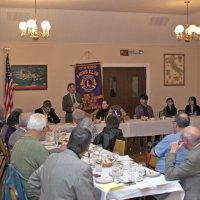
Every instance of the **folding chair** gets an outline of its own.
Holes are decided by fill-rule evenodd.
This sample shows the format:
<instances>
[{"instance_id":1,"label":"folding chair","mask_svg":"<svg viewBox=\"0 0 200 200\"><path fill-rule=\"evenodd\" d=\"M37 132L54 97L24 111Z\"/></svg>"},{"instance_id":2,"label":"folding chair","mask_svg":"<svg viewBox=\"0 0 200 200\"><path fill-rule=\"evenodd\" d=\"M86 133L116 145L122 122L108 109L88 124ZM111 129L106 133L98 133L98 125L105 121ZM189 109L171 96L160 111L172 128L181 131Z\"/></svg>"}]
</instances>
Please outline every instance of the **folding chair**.
<instances>
[{"instance_id":1,"label":"folding chair","mask_svg":"<svg viewBox=\"0 0 200 200\"><path fill-rule=\"evenodd\" d=\"M116 139L113 151L115 153L119 153L120 157L121 156L125 155L126 147L126 142L124 138L124 140Z\"/></svg>"},{"instance_id":2,"label":"folding chair","mask_svg":"<svg viewBox=\"0 0 200 200\"><path fill-rule=\"evenodd\" d=\"M158 157L154 156L149 153L147 153L146 160L146 166L151 169L154 170L155 170L156 165L158 160Z\"/></svg>"}]
</instances>

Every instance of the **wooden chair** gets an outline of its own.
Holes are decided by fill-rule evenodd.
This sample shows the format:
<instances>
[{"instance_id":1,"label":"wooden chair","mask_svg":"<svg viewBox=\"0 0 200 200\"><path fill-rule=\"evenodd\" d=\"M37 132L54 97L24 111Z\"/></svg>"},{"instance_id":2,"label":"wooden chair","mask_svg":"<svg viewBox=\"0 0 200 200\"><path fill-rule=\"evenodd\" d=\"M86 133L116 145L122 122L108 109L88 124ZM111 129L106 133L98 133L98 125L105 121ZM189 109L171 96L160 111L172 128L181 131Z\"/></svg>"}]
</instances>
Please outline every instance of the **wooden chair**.
<instances>
[{"instance_id":1,"label":"wooden chair","mask_svg":"<svg viewBox=\"0 0 200 200\"><path fill-rule=\"evenodd\" d=\"M0 140L0 155L2 160L1 161L0 169L1 173L0 176L0 180L3 180L3 177L7 167L10 162L10 153L8 149L6 147L1 137Z\"/></svg>"},{"instance_id":2,"label":"wooden chair","mask_svg":"<svg viewBox=\"0 0 200 200\"><path fill-rule=\"evenodd\" d=\"M9 189L10 195L12 200L20 200L18 196L18 194L14 187L11 185L9 185Z\"/></svg>"},{"instance_id":3,"label":"wooden chair","mask_svg":"<svg viewBox=\"0 0 200 200\"><path fill-rule=\"evenodd\" d=\"M7 148L5 143L4 143L2 138L0 138L0 150L3 154L5 157L7 164L11 163L10 162L10 152L8 148Z\"/></svg>"},{"instance_id":4,"label":"wooden chair","mask_svg":"<svg viewBox=\"0 0 200 200\"><path fill-rule=\"evenodd\" d=\"M125 139L121 140L120 139L116 139L113 151L115 153L119 153L120 157L121 156L125 155L126 149L126 140Z\"/></svg>"},{"instance_id":5,"label":"wooden chair","mask_svg":"<svg viewBox=\"0 0 200 200\"><path fill-rule=\"evenodd\" d=\"M185 113L185 110L183 109L179 109L178 111L179 115L181 113Z\"/></svg>"}]
</instances>

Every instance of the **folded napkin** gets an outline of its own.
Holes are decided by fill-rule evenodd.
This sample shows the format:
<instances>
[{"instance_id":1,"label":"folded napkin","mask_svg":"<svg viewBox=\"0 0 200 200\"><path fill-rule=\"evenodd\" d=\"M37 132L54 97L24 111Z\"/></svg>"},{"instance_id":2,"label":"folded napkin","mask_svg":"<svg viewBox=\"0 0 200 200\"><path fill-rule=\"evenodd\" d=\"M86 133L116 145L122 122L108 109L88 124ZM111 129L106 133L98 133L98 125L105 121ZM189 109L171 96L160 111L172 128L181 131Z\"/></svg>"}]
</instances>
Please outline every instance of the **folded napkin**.
<instances>
[{"instance_id":1,"label":"folded napkin","mask_svg":"<svg viewBox=\"0 0 200 200\"><path fill-rule=\"evenodd\" d=\"M126 156L121 156L116 160L119 161L132 161L134 159L130 158L127 154Z\"/></svg>"},{"instance_id":2,"label":"folded napkin","mask_svg":"<svg viewBox=\"0 0 200 200\"><path fill-rule=\"evenodd\" d=\"M139 189L145 189L150 187L150 184L146 182L136 182L136 187Z\"/></svg>"},{"instance_id":3,"label":"folded napkin","mask_svg":"<svg viewBox=\"0 0 200 200\"><path fill-rule=\"evenodd\" d=\"M101 188L107 192L111 192L117 190L123 189L124 187L123 183L119 183L111 182L113 183L101 184L99 185Z\"/></svg>"}]
</instances>

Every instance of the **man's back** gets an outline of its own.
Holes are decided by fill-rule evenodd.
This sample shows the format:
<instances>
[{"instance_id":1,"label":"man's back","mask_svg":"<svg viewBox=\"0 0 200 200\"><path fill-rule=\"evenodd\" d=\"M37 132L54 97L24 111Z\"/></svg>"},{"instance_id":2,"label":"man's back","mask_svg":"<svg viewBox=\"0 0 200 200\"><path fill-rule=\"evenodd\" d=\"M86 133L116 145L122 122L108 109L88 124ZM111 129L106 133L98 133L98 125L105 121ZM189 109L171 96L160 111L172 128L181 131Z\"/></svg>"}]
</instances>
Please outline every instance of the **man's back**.
<instances>
[{"instance_id":1,"label":"man's back","mask_svg":"<svg viewBox=\"0 0 200 200\"><path fill-rule=\"evenodd\" d=\"M44 164L39 170L35 172L31 178L30 182L35 180L38 178L40 179L41 189L41 193L40 200L80 200L93 200L94 198L92 171L90 166L84 162L80 160L76 154L68 149L63 152L58 154L53 154L48 158ZM37 178L34 178L36 173Z\"/></svg>"},{"instance_id":2,"label":"man's back","mask_svg":"<svg viewBox=\"0 0 200 200\"><path fill-rule=\"evenodd\" d=\"M91 132L92 136L92 142L93 142L97 134L98 134L97 131L95 124L87 117L86 117L80 121L77 126L77 127L81 128L85 128L89 130Z\"/></svg>"},{"instance_id":3,"label":"man's back","mask_svg":"<svg viewBox=\"0 0 200 200\"><path fill-rule=\"evenodd\" d=\"M28 136L22 136L16 143L14 147L13 148L11 156L11 163L14 164L22 179L23 187L24 185L26 196L30 199L35 199L35 198L31 191L27 182L31 174L40 167L40 165L44 163L49 154L47 150L40 144L38 140L32 137Z\"/></svg>"},{"instance_id":4,"label":"man's back","mask_svg":"<svg viewBox=\"0 0 200 200\"><path fill-rule=\"evenodd\" d=\"M170 146L171 142L178 141L176 140L181 140L181 132L179 132L175 134L171 134L167 136L160 142L154 147L154 151L155 155L160 159L158 161L155 169L159 172L164 174L165 172L165 161L167 153L170 151ZM188 153L188 151L183 147L182 147L177 154L176 159L176 164L177 166L181 164L181 163L185 158Z\"/></svg>"},{"instance_id":5,"label":"man's back","mask_svg":"<svg viewBox=\"0 0 200 200\"><path fill-rule=\"evenodd\" d=\"M175 155L171 153L168 154L166 162L166 171L167 173L165 174L166 180L181 180L181 184L185 192L185 196L184 200L198 200L200 199L199 194L200 172L200 144L198 144L193 150L188 153L188 155L180 166L175 168L173 166L174 159Z\"/></svg>"}]
</instances>

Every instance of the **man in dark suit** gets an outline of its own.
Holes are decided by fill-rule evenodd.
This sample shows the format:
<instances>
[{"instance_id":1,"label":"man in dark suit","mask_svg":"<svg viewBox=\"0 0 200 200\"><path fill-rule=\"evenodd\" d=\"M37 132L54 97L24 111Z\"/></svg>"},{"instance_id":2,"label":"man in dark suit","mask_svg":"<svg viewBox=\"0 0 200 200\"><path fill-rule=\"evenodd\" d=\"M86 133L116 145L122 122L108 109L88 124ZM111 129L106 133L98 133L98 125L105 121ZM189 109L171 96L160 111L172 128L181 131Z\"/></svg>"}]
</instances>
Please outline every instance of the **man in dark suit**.
<instances>
[{"instance_id":1,"label":"man in dark suit","mask_svg":"<svg viewBox=\"0 0 200 200\"><path fill-rule=\"evenodd\" d=\"M48 121L48 122L53 123L55 124L60 122L60 120L58 116L56 115L55 110L56 109L52 108L52 105L50 100L46 100L43 102L43 106L42 107L35 110L35 113L40 113L45 115Z\"/></svg>"},{"instance_id":2,"label":"man in dark suit","mask_svg":"<svg viewBox=\"0 0 200 200\"><path fill-rule=\"evenodd\" d=\"M67 87L67 89L69 93L67 95L63 96L62 107L63 111L67 112L66 113L65 118L65 122L70 123L68 122L72 122L72 113L76 108L81 109L82 107L83 102L82 99L81 95L78 93L76 93L76 91L75 84L73 83L69 83Z\"/></svg>"}]
</instances>

